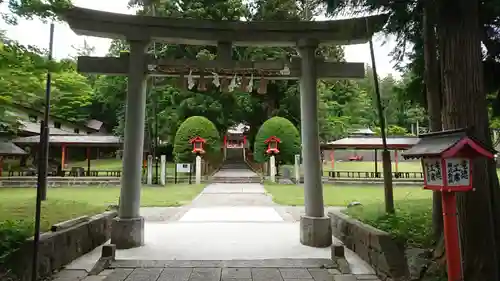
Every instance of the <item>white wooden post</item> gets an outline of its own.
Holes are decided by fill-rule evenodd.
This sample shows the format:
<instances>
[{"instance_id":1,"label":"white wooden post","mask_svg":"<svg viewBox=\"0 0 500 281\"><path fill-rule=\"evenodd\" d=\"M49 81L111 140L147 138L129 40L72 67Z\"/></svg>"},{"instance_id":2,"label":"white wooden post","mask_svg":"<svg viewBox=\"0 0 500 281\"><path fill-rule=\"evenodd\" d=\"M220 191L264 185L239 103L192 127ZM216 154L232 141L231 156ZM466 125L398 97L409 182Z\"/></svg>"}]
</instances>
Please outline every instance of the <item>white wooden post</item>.
<instances>
[{"instance_id":1,"label":"white wooden post","mask_svg":"<svg viewBox=\"0 0 500 281\"><path fill-rule=\"evenodd\" d=\"M202 170L201 163L201 156L197 155L196 158L196 168L195 166L196 172L196 184L201 184L201 174Z\"/></svg>"},{"instance_id":2,"label":"white wooden post","mask_svg":"<svg viewBox=\"0 0 500 281\"><path fill-rule=\"evenodd\" d=\"M161 170L160 179L160 183L162 186L166 185L166 155L161 155L161 159L160 157L161 163Z\"/></svg>"},{"instance_id":3,"label":"white wooden post","mask_svg":"<svg viewBox=\"0 0 500 281\"><path fill-rule=\"evenodd\" d=\"M295 156L295 163L294 168L295 172L296 184L300 184L300 155L298 154L296 155Z\"/></svg>"},{"instance_id":4,"label":"white wooden post","mask_svg":"<svg viewBox=\"0 0 500 281\"><path fill-rule=\"evenodd\" d=\"M276 173L275 156L273 155L271 155L270 160L270 172L271 182L276 182Z\"/></svg>"},{"instance_id":5,"label":"white wooden post","mask_svg":"<svg viewBox=\"0 0 500 281\"><path fill-rule=\"evenodd\" d=\"M147 183L148 185L152 185L153 171L153 157L152 155L148 155L147 162Z\"/></svg>"}]
</instances>

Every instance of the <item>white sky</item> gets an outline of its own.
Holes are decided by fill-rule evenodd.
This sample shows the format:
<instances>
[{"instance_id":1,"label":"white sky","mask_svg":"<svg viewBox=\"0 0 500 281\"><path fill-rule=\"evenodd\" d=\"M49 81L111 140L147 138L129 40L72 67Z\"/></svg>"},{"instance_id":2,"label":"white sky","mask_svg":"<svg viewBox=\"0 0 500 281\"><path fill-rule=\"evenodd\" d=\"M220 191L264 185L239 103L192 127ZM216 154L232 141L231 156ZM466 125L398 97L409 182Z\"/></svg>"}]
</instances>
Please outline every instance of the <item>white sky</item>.
<instances>
[{"instance_id":1,"label":"white sky","mask_svg":"<svg viewBox=\"0 0 500 281\"><path fill-rule=\"evenodd\" d=\"M54 39L54 57L59 59L75 55L75 51L71 46L82 46L85 38L88 44L95 47L95 53L92 55L101 56L107 53L111 40L102 38L79 36L74 33L66 23L56 23ZM36 20L20 20L18 26L10 26L0 21L0 30L5 30L8 37L23 44L35 45L41 48L48 48L49 28L49 24ZM380 76L385 76L389 74L398 77L400 76L393 67L392 59L389 54L395 44L394 40L381 35L375 37L374 43L377 69ZM134 10L129 10L127 7L128 0L73 0L76 6L98 10L127 14L135 14ZM363 62L371 65L371 62L368 44L360 44L358 45L350 45L344 47L346 60L349 62ZM6 3L0 5L0 11L4 12L8 11Z\"/></svg>"}]
</instances>

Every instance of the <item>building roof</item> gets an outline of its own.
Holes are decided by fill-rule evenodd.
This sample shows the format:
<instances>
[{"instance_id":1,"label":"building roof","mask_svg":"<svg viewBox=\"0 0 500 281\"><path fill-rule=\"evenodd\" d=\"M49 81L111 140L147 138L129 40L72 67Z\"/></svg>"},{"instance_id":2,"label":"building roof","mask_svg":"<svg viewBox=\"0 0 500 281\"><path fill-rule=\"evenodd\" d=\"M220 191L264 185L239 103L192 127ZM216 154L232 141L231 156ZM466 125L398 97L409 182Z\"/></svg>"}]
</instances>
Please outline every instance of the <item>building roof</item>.
<instances>
[{"instance_id":1,"label":"building roof","mask_svg":"<svg viewBox=\"0 0 500 281\"><path fill-rule=\"evenodd\" d=\"M351 134L355 135L353 134L369 135L373 135L376 133L374 132L369 128L364 128L362 129L356 129L351 131L350 134Z\"/></svg>"},{"instance_id":2,"label":"building roof","mask_svg":"<svg viewBox=\"0 0 500 281\"><path fill-rule=\"evenodd\" d=\"M20 125L21 123L20 129L26 132L32 133L35 134L40 134L40 123L37 123L24 120L20 120ZM56 128L51 127L49 130L50 135L78 135L74 133L66 131Z\"/></svg>"},{"instance_id":3,"label":"building roof","mask_svg":"<svg viewBox=\"0 0 500 281\"><path fill-rule=\"evenodd\" d=\"M97 131L101 128L95 129L92 127L87 125L88 122L87 122L83 123L79 122L73 122L50 115L49 118L51 120L66 124L72 124L72 125L81 129L91 129ZM16 109L28 113L43 115L44 113L41 109L37 109L18 103L14 103L9 106L11 106ZM39 133L39 129L38 127L37 133ZM96 120L94 121L100 122L100 121ZM94 120L90 120L89 122L92 121ZM101 126L102 126L102 122L101 121ZM33 123L36 124L40 124L38 123ZM30 121L25 121L28 122Z\"/></svg>"},{"instance_id":4,"label":"building roof","mask_svg":"<svg viewBox=\"0 0 500 281\"><path fill-rule=\"evenodd\" d=\"M461 141L466 140L466 144L471 144L471 142L467 142L468 139L474 143L478 144L477 149L492 154L497 152L493 149L486 146L469 135L467 131L463 129L459 129L455 130L451 130L424 134L420 135L420 141L413 147L402 154L403 158L419 158L423 156L433 156L438 157L445 154L460 143ZM471 145L475 147L475 144Z\"/></svg>"},{"instance_id":5,"label":"building roof","mask_svg":"<svg viewBox=\"0 0 500 281\"><path fill-rule=\"evenodd\" d=\"M103 125L103 122L95 119L91 119L86 122L86 126L97 131L99 131Z\"/></svg>"},{"instance_id":6,"label":"building roof","mask_svg":"<svg viewBox=\"0 0 500 281\"><path fill-rule=\"evenodd\" d=\"M329 45L363 44L367 42L374 33L382 29L387 20L388 15L376 15L357 18L328 21L252 21L202 20L147 16L139 15L128 15L94 10L77 7L73 7L64 12L63 16L72 30L81 35L111 38L115 39L130 38L161 41L165 43L195 45L215 45L219 42L231 42L237 46L296 46L298 40L302 38L310 38Z\"/></svg>"},{"instance_id":7,"label":"building roof","mask_svg":"<svg viewBox=\"0 0 500 281\"><path fill-rule=\"evenodd\" d=\"M25 151L11 142L5 141L0 141L0 156L11 156L24 155L28 153Z\"/></svg>"},{"instance_id":8,"label":"building roof","mask_svg":"<svg viewBox=\"0 0 500 281\"><path fill-rule=\"evenodd\" d=\"M239 124L228 129L227 132L229 134L243 134L249 130L250 128L250 127L242 123Z\"/></svg>"},{"instance_id":9,"label":"building roof","mask_svg":"<svg viewBox=\"0 0 500 281\"><path fill-rule=\"evenodd\" d=\"M54 145L58 145L65 144L75 146L114 146L118 147L122 145L122 141L119 137L110 135L50 135L49 140L50 144ZM29 137L23 137L12 140L13 143L20 145L29 145L38 144L40 140L40 136L31 136Z\"/></svg>"},{"instance_id":10,"label":"building roof","mask_svg":"<svg viewBox=\"0 0 500 281\"><path fill-rule=\"evenodd\" d=\"M348 137L324 144L322 146L323 148L330 149L383 149L383 145L381 137ZM386 137L388 149L409 149L419 141L419 138L415 137Z\"/></svg>"}]
</instances>

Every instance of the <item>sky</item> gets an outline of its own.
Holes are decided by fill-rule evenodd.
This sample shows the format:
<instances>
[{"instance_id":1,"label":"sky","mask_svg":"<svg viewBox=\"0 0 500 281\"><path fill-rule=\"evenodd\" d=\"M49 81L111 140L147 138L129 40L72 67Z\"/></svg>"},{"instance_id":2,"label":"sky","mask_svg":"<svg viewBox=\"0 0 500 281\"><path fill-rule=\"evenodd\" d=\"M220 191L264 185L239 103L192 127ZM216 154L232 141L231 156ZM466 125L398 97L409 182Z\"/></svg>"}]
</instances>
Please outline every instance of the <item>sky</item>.
<instances>
[{"instance_id":1,"label":"sky","mask_svg":"<svg viewBox=\"0 0 500 281\"><path fill-rule=\"evenodd\" d=\"M90 46L95 48L94 56L102 56L107 53L111 40L103 38L80 36L76 35L65 22L59 22L55 24L54 43L54 58L59 59L77 55L73 46L82 46L85 39ZM14 26L7 25L3 22L0 23L0 30L5 30L7 37L26 45L34 45L44 49L48 49L49 42L49 23L44 23L39 20L20 20L18 25ZM377 70L379 75L383 77L390 74L396 77L400 77L400 73L395 70L390 53L395 46L395 42L393 38L389 38L381 34L377 34L374 39L374 47ZM74 5L86 8L111 12L126 14L135 14L135 11L127 8L128 0L73 0ZM368 44L359 44L357 45L349 45L344 47L345 57L347 62L361 62L371 65L370 53ZM0 12L8 12L6 3L0 5ZM316 20L326 20L326 18L322 17Z\"/></svg>"}]
</instances>

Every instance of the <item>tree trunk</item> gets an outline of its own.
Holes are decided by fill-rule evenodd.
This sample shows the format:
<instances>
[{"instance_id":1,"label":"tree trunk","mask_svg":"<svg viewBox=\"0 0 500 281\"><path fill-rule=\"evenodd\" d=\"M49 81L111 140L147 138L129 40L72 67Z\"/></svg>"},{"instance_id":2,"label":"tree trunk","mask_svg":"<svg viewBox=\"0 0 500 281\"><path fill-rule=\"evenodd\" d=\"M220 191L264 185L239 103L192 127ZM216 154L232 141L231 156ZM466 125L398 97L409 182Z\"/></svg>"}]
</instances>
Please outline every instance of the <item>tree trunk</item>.
<instances>
[{"instance_id":1,"label":"tree trunk","mask_svg":"<svg viewBox=\"0 0 500 281\"><path fill-rule=\"evenodd\" d=\"M442 80L444 89L443 124L444 129L471 128L474 137L490 146L491 142L488 126L488 117L482 64L480 31L479 26L479 0L439 0L438 5L438 24L440 29L440 44L442 44L443 75ZM461 239L464 281L475 281L482 280L495 281L499 280L496 237L494 218L494 206L491 201L496 197L492 189L498 189L498 180L494 171L493 161L481 159L473 162L474 184L475 191L457 194L458 202L459 226Z\"/></svg>"},{"instance_id":2,"label":"tree trunk","mask_svg":"<svg viewBox=\"0 0 500 281\"><path fill-rule=\"evenodd\" d=\"M430 128L430 132L442 131L442 127L441 112L442 108L441 99L442 95L440 87L440 77L437 54L437 44L435 28L435 8L432 1L426 0L424 4L423 31L425 71L426 96L429 118ZM441 198L441 192L435 191L433 195L432 223L434 236L436 240L441 238L443 231L443 222Z\"/></svg>"}]
</instances>

